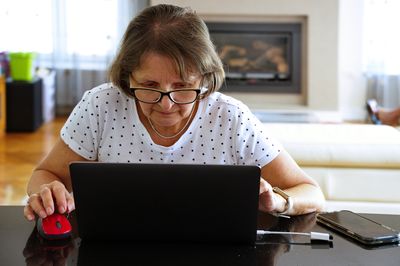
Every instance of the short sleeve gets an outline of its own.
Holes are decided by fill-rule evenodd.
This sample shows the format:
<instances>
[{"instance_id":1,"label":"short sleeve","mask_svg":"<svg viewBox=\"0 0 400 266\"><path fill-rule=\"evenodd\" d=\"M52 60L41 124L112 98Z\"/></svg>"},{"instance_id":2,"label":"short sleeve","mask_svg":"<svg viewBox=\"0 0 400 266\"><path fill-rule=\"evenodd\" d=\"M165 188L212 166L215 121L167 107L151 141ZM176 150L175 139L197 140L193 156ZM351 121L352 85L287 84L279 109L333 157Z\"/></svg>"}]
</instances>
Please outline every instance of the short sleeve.
<instances>
[{"instance_id":1,"label":"short sleeve","mask_svg":"<svg viewBox=\"0 0 400 266\"><path fill-rule=\"evenodd\" d=\"M99 106L95 104L92 91L87 91L72 112L61 130L61 137L68 147L81 156L88 160L96 160L99 140L99 128L98 113L97 111Z\"/></svg>"},{"instance_id":2,"label":"short sleeve","mask_svg":"<svg viewBox=\"0 0 400 266\"><path fill-rule=\"evenodd\" d=\"M239 164L246 165L255 165L262 167L269 163L281 152L282 148L280 143L266 132L264 127L260 121L250 111L247 106L238 107L237 118L238 118L236 132L236 154Z\"/></svg>"}]
</instances>

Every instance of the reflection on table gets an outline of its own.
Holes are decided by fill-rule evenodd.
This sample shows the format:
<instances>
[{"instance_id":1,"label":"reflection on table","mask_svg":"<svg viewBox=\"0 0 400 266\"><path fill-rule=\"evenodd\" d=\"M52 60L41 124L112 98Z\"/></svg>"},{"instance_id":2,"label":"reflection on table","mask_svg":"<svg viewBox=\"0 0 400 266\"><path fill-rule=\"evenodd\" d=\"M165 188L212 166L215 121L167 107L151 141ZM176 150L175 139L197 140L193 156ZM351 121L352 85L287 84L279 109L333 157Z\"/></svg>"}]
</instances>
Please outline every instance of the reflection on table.
<instances>
[{"instance_id":1,"label":"reflection on table","mask_svg":"<svg viewBox=\"0 0 400 266\"><path fill-rule=\"evenodd\" d=\"M40 238L34 224L23 219L23 206L0 206L0 265L135 265L245 265L359 265L400 265L400 250L398 246L381 246L371 249L354 242L334 232L330 232L334 237L332 246L322 243L311 243L309 237L303 236L269 235L260 240L261 244L250 246L224 245L215 245L208 243L140 243L133 241L117 242L113 241L93 242L80 240L75 219L73 213L71 221L74 230L72 238L64 241L46 241ZM315 214L304 215L288 219L275 217L269 214L259 213L258 228L271 231L314 232L329 232L327 228L322 227L315 223ZM388 215L366 214L366 216L398 230L400 229L400 217L396 215Z\"/></svg>"}]
</instances>

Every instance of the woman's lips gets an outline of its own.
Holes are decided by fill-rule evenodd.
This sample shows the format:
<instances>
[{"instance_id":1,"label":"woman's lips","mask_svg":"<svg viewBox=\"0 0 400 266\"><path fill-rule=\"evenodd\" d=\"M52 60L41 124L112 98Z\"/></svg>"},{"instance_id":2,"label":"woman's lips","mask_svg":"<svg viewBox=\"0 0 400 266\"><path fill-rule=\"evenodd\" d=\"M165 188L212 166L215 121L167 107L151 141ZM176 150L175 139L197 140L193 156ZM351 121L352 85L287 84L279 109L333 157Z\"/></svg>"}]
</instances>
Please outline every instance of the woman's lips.
<instances>
[{"instance_id":1,"label":"woman's lips","mask_svg":"<svg viewBox=\"0 0 400 266\"><path fill-rule=\"evenodd\" d=\"M159 112L161 111L157 112L162 115L168 116L174 114L174 112Z\"/></svg>"}]
</instances>

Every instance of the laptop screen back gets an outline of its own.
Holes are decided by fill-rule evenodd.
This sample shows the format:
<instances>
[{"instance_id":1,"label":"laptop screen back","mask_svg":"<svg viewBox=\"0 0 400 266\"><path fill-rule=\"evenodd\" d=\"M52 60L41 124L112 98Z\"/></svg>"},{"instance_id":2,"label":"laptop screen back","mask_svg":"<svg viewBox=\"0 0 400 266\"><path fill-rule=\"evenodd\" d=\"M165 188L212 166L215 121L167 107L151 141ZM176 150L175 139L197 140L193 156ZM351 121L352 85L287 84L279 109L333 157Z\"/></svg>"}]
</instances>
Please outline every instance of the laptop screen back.
<instances>
[{"instance_id":1,"label":"laptop screen back","mask_svg":"<svg viewBox=\"0 0 400 266\"><path fill-rule=\"evenodd\" d=\"M70 169L74 194L79 235L84 240L117 240L171 242L171 241L245 243L254 244L256 237L260 169L255 166L152 164L79 162L70 164Z\"/></svg>"}]
</instances>

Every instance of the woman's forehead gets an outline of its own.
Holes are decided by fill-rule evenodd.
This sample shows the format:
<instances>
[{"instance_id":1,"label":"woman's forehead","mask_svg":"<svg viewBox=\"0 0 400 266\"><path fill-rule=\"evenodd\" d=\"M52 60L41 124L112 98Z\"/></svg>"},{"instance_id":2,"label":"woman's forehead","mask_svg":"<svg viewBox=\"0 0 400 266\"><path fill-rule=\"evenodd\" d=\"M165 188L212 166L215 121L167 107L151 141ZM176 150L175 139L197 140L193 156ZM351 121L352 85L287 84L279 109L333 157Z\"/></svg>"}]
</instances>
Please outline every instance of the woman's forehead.
<instances>
[{"instance_id":1,"label":"woman's forehead","mask_svg":"<svg viewBox=\"0 0 400 266\"><path fill-rule=\"evenodd\" d=\"M183 75L181 77L178 65L176 64L174 60L167 56L154 53L147 53L143 55L140 61L140 65L131 73L137 78L141 78L145 79L154 78L167 78L180 81L196 81L202 76L194 70L189 64L184 71Z\"/></svg>"}]
</instances>

